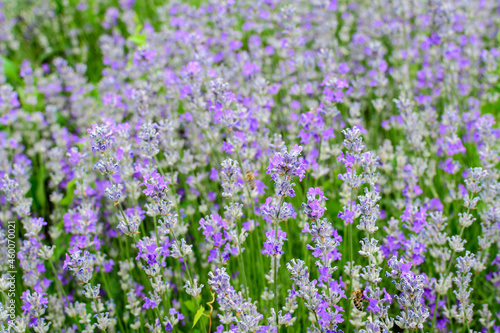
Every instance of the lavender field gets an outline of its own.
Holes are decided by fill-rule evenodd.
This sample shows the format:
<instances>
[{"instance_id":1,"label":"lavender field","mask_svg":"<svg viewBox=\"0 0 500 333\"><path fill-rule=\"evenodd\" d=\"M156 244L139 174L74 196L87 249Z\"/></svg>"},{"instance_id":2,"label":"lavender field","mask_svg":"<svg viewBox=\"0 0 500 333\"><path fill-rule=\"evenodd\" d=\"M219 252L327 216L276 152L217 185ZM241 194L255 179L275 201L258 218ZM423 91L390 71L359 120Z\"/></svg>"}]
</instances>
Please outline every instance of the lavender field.
<instances>
[{"instance_id":1,"label":"lavender field","mask_svg":"<svg viewBox=\"0 0 500 333\"><path fill-rule=\"evenodd\" d=\"M118 332L271 333L500 332L500 2L495 0L87 0L1 0L0 17L0 333L23 332Z\"/></svg>"}]
</instances>

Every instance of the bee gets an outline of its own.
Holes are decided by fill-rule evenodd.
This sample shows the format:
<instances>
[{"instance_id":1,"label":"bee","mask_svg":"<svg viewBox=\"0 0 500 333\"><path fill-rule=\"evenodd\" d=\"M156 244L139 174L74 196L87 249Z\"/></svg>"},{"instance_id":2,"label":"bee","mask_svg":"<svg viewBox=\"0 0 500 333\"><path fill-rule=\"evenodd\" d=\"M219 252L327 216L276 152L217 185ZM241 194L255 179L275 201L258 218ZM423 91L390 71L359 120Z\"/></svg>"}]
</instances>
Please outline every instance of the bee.
<instances>
[{"instance_id":1,"label":"bee","mask_svg":"<svg viewBox=\"0 0 500 333\"><path fill-rule=\"evenodd\" d=\"M355 306L359 311L363 311L363 306L362 302L366 301L365 296L364 298L363 291L361 290L357 290L351 293L353 301L353 302Z\"/></svg>"},{"instance_id":2,"label":"bee","mask_svg":"<svg viewBox=\"0 0 500 333\"><path fill-rule=\"evenodd\" d=\"M249 186L251 190L254 190L256 186L255 185L255 178L254 174L250 171L247 171L245 174L245 180Z\"/></svg>"}]
</instances>

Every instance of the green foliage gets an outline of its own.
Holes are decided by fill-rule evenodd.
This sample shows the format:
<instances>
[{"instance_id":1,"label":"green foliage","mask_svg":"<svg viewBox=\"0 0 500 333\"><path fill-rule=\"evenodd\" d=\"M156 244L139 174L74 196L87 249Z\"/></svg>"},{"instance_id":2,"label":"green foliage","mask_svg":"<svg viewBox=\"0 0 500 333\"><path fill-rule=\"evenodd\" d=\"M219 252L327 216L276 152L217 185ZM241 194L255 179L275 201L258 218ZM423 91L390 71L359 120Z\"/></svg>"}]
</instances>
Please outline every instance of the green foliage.
<instances>
[{"instance_id":1,"label":"green foliage","mask_svg":"<svg viewBox=\"0 0 500 333\"><path fill-rule=\"evenodd\" d=\"M205 309L201 304L200 306L196 313L194 317L192 328L194 328L199 320L204 314Z\"/></svg>"}]
</instances>

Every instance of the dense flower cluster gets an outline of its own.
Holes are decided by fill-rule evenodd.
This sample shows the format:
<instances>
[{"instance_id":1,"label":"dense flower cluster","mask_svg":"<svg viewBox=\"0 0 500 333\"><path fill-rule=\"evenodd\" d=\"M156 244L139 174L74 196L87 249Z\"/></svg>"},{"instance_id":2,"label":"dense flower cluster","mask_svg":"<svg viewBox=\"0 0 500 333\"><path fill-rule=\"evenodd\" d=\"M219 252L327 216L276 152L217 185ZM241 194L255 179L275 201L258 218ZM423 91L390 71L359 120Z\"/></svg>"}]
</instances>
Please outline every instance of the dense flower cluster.
<instances>
[{"instance_id":1,"label":"dense flower cluster","mask_svg":"<svg viewBox=\"0 0 500 333\"><path fill-rule=\"evenodd\" d=\"M0 333L113 332L321 333L456 332L500 332L500 130L498 125L500 102L500 4L495 0L390 1L294 0L54 1L0 1L0 307Z\"/></svg>"}]
</instances>

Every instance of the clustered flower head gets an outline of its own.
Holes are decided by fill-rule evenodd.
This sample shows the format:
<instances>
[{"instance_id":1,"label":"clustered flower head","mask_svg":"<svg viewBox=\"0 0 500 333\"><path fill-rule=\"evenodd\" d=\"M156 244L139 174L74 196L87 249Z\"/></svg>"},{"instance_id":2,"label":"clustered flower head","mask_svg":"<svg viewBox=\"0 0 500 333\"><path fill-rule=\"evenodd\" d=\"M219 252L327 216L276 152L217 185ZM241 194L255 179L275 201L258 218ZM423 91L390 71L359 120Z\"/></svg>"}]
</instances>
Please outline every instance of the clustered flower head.
<instances>
[{"instance_id":1,"label":"clustered flower head","mask_svg":"<svg viewBox=\"0 0 500 333\"><path fill-rule=\"evenodd\" d=\"M393 283L400 294L394 296L397 301L404 310L396 318L395 322L400 328L411 329L423 328L423 325L429 315L429 310L423 303L424 287L426 283L425 276L414 274L411 270L411 263L407 263L394 257L389 260L389 264L392 272L387 272L387 276L393 277Z\"/></svg>"},{"instance_id":2,"label":"clustered flower head","mask_svg":"<svg viewBox=\"0 0 500 333\"><path fill-rule=\"evenodd\" d=\"M305 175L306 171L305 168L305 164L298 159L298 157L302 151L302 147L296 144L289 153L284 146L281 151L275 153L273 157L269 159L269 164L267 167L266 173L272 176L271 177L272 181L274 181L277 195L284 196L294 197L295 193L293 189L294 183L291 182L292 178L297 176L301 182Z\"/></svg>"},{"instance_id":3,"label":"clustered flower head","mask_svg":"<svg viewBox=\"0 0 500 333\"><path fill-rule=\"evenodd\" d=\"M92 150L99 153L104 154L111 146L115 141L113 130L111 126L107 124L103 124L100 126L96 124L92 124L92 128L87 130L88 133L93 142L92 145Z\"/></svg>"}]
</instances>

